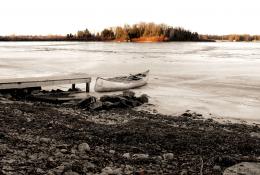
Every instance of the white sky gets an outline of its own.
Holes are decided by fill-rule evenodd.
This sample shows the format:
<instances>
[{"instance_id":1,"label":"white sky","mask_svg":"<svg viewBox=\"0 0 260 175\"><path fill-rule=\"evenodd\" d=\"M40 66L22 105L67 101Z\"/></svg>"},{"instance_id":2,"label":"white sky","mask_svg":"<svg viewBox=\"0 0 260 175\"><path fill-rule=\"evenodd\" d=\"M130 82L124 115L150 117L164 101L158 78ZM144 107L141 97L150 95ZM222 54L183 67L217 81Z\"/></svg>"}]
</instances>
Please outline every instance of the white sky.
<instances>
[{"instance_id":1,"label":"white sky","mask_svg":"<svg viewBox=\"0 0 260 175\"><path fill-rule=\"evenodd\" d=\"M180 26L190 30L205 34L224 34L239 33L260 34L260 0L0 0L0 35L21 34L43 35L50 34L60 34L75 33L79 30L87 28L92 32L97 32L106 27L143 22L165 23L174 26Z\"/></svg>"}]
</instances>

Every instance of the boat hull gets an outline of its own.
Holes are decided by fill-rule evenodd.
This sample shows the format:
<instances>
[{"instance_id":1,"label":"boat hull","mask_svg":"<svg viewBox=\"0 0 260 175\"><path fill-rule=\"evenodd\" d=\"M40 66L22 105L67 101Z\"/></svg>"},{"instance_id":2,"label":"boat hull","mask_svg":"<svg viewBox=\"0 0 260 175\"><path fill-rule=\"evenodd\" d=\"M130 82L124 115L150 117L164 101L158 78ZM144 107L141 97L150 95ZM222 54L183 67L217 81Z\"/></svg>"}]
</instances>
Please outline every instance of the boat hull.
<instances>
[{"instance_id":1,"label":"boat hull","mask_svg":"<svg viewBox=\"0 0 260 175\"><path fill-rule=\"evenodd\" d=\"M148 81L149 77L149 71L148 71L144 73L146 76L141 78L140 80L120 81L114 81L98 77L96 80L95 88L94 88L96 92L106 92L119 91L131 89L140 87L146 85Z\"/></svg>"}]
</instances>

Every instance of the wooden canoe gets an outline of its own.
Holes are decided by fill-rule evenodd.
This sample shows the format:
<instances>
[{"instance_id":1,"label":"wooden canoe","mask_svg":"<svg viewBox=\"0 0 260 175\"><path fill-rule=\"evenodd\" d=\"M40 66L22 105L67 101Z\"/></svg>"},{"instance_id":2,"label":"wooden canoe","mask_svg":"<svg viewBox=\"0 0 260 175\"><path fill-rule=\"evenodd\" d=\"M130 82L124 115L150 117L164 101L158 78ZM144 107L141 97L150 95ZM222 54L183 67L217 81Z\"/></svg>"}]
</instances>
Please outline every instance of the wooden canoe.
<instances>
[{"instance_id":1,"label":"wooden canoe","mask_svg":"<svg viewBox=\"0 0 260 175\"><path fill-rule=\"evenodd\" d=\"M147 84L149 77L149 70L148 70L145 72L133 75L119 77L109 78L104 78L98 77L96 80L96 82L94 90L97 92L106 92L119 91L131 89L143 86Z\"/></svg>"}]
</instances>

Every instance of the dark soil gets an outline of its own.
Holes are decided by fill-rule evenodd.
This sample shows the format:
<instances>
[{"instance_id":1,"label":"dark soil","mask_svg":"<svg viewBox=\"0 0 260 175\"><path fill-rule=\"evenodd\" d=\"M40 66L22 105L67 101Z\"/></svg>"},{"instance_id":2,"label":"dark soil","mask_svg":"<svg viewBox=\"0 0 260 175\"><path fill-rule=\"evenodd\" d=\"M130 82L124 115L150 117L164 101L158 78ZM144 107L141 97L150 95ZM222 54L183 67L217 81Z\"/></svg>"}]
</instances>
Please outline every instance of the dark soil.
<instances>
[{"instance_id":1,"label":"dark soil","mask_svg":"<svg viewBox=\"0 0 260 175\"><path fill-rule=\"evenodd\" d=\"M146 112L139 112L129 109L116 109L108 111L89 112L82 109L65 107L41 103L28 103L18 102L20 103L0 104L0 174L69 174L73 175L82 174L192 174L221 174L225 168L243 161L259 161L260 151L260 139L256 133L260 133L260 129L257 125L235 124L221 124L209 119L203 119L200 115L193 113L186 113L181 116L168 116L156 114L150 114ZM87 143L90 148L80 149L81 143ZM253 138L252 133L255 133Z\"/></svg>"}]
</instances>

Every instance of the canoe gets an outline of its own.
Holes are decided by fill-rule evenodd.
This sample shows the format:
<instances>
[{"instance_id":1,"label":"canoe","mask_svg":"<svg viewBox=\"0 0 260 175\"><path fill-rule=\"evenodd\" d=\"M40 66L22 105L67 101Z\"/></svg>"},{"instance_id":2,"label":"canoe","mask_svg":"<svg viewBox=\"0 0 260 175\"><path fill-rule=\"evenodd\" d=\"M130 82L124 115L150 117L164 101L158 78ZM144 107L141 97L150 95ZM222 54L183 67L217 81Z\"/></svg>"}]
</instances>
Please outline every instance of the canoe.
<instances>
[{"instance_id":1,"label":"canoe","mask_svg":"<svg viewBox=\"0 0 260 175\"><path fill-rule=\"evenodd\" d=\"M119 91L131 89L143 86L147 84L149 77L149 70L145 71L147 72L140 73L133 75L125 76L110 78L103 78L99 77L96 79L96 83L94 89L97 92L106 92Z\"/></svg>"}]
</instances>

